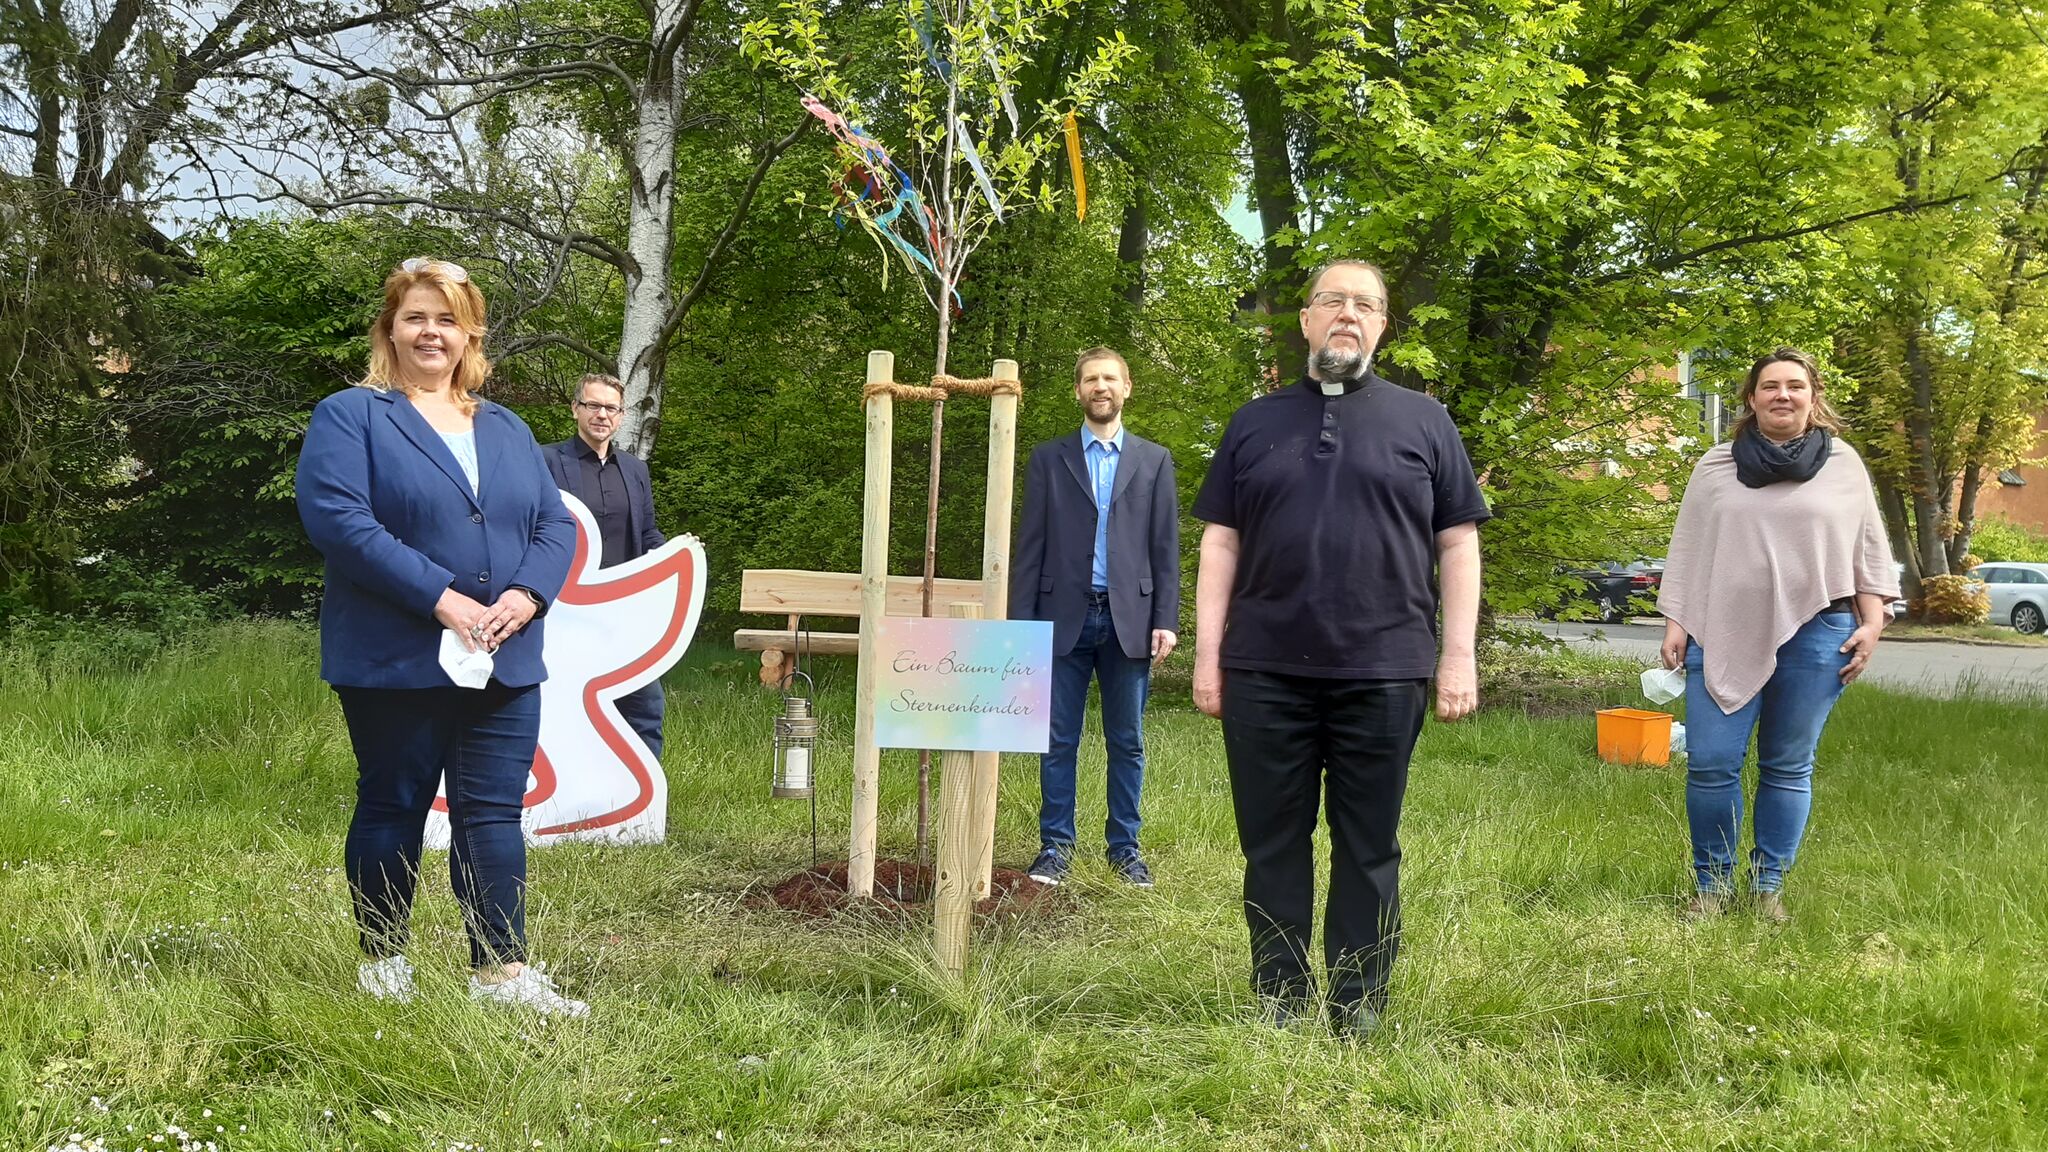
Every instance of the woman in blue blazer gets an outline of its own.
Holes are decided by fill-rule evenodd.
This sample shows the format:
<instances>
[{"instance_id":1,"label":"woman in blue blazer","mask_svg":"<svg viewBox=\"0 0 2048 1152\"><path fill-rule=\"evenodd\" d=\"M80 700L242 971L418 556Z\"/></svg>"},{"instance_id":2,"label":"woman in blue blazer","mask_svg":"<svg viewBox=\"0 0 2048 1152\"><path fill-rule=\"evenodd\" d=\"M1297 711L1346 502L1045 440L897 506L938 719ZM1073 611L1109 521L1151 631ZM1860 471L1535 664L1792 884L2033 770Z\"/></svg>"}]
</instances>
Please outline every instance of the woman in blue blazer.
<instances>
[{"instance_id":1,"label":"woman in blue blazer","mask_svg":"<svg viewBox=\"0 0 2048 1152\"><path fill-rule=\"evenodd\" d=\"M517 415L476 395L491 370L483 354L485 301L462 267L414 258L386 278L382 309L371 329L370 367L362 385L328 396L313 413L297 471L297 504L309 537L326 561L321 626L321 673L340 698L358 765L357 801L344 852L364 961L358 972L361 988L380 999L411 1000L413 968L403 954L428 813L444 775L452 833L451 876L471 943L472 999L582 1016L587 1005L561 996L525 955L523 799L539 733L543 613L566 580L576 532L533 436ZM444 639L462 652L492 654L491 676L483 689L457 687L443 664Z\"/></svg>"}]
</instances>

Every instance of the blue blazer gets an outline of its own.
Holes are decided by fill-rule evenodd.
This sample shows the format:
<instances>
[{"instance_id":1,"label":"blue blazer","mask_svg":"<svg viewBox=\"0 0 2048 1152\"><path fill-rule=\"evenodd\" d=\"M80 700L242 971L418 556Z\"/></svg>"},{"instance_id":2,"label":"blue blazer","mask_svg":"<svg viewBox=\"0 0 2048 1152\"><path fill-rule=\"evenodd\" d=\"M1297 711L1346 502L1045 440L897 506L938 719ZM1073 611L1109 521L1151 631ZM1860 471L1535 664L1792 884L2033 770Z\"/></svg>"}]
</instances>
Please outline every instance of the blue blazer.
<instances>
[{"instance_id":1,"label":"blue blazer","mask_svg":"<svg viewBox=\"0 0 2048 1152\"><path fill-rule=\"evenodd\" d=\"M296 486L298 510L309 537L326 561L321 618L321 677L336 686L402 689L452 686L438 659L442 625L432 617L438 598L450 587L488 606L514 585L532 590L551 604L567 579L577 533L531 432L519 417L500 405L483 401L474 419L480 490L473 496L466 475L438 434L403 394L353 386L324 399L314 411L298 463ZM497 650L493 677L509 687L531 686L544 680L542 619L536 618Z\"/></svg>"},{"instance_id":2,"label":"blue blazer","mask_svg":"<svg viewBox=\"0 0 2048 1152\"><path fill-rule=\"evenodd\" d=\"M1097 505L1078 430L1036 446L1028 459L1022 514L1012 558L1009 610L1011 619L1051 621L1054 625L1053 653L1059 657L1073 652L1085 624L1091 587ZM1129 659L1149 658L1151 630L1178 631L1180 602L1179 507L1174 467L1166 448L1127 431L1112 490L1107 537L1110 614L1119 647Z\"/></svg>"},{"instance_id":3,"label":"blue blazer","mask_svg":"<svg viewBox=\"0 0 2048 1152\"><path fill-rule=\"evenodd\" d=\"M645 462L614 445L611 450L628 494L625 560L635 559L665 543L666 539L656 525L649 470ZM543 456L558 487L571 494L595 512L598 492L583 490L580 462L581 440L572 438L542 447Z\"/></svg>"}]
</instances>

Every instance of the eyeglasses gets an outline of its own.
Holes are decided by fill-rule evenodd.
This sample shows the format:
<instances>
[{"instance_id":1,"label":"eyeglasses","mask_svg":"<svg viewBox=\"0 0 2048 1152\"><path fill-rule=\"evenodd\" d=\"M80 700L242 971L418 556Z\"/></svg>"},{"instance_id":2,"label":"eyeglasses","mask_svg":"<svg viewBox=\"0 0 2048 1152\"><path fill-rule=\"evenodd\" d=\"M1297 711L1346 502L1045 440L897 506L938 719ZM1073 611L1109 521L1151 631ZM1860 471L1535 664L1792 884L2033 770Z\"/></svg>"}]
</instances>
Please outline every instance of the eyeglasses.
<instances>
[{"instance_id":1,"label":"eyeglasses","mask_svg":"<svg viewBox=\"0 0 2048 1152\"><path fill-rule=\"evenodd\" d=\"M1360 294L1354 295L1336 291L1322 291L1314 294L1310 300L1310 306L1318 312L1333 315L1341 312L1347 303L1354 304L1359 312L1364 316L1384 315L1387 309L1387 299L1376 295Z\"/></svg>"},{"instance_id":2,"label":"eyeglasses","mask_svg":"<svg viewBox=\"0 0 2048 1152\"><path fill-rule=\"evenodd\" d=\"M589 411L594 414L609 417L617 417L623 410L621 406L609 404L584 401L579 399L575 402L576 406Z\"/></svg>"},{"instance_id":3,"label":"eyeglasses","mask_svg":"<svg viewBox=\"0 0 2048 1152\"><path fill-rule=\"evenodd\" d=\"M458 283L468 282L468 274L464 268L451 262L422 257L406 259L400 266L402 271L409 274L418 274L437 270L450 281Z\"/></svg>"}]
</instances>

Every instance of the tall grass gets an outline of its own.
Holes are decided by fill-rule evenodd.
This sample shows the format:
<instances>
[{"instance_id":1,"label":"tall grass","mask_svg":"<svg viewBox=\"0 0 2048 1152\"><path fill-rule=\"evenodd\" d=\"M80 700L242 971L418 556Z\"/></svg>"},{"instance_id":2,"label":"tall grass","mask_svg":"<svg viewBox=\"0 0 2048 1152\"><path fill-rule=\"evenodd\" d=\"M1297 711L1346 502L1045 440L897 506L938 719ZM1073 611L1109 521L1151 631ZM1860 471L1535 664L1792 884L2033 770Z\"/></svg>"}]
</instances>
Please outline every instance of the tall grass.
<instances>
[{"instance_id":1,"label":"tall grass","mask_svg":"<svg viewBox=\"0 0 2048 1152\"><path fill-rule=\"evenodd\" d=\"M1217 729L1163 691L1154 701L1144 837L1161 887L1131 892L1092 858L1044 914L978 927L968 979L946 981L928 958L929 927L853 917L813 924L753 906L760 889L809 863L808 810L767 798L769 701L745 663L706 652L669 684L670 841L656 848L555 846L532 857L534 950L595 1015L569 1025L474 1009L464 998L461 929L438 862L424 885L413 950L425 994L410 1008L361 998L338 858L354 771L336 707L315 679L312 635L295 625L245 625L194 636L137 667L14 648L0 658L0 992L0 1147L178 1147L179 1132L232 1149L821 1148L2028 1148L2048 1145L2048 862L2043 859L2042 709L1982 698L1937 703L1859 687L1845 698L1823 746L1814 826L1787 895L1798 921L1776 932L1743 915L1688 928L1674 914L1686 881L1681 773L1593 761L1589 717L1498 714L1424 733L1404 821L1406 938L1388 1030L1364 1048L1257 1024L1249 1001L1237 858ZM843 853L852 670L826 673L823 850ZM1035 763L1006 758L998 859L1019 864L1035 849ZM913 769L907 758L885 761L884 850L910 849ZM1083 758L1084 846L1103 815L1100 744Z\"/></svg>"}]
</instances>

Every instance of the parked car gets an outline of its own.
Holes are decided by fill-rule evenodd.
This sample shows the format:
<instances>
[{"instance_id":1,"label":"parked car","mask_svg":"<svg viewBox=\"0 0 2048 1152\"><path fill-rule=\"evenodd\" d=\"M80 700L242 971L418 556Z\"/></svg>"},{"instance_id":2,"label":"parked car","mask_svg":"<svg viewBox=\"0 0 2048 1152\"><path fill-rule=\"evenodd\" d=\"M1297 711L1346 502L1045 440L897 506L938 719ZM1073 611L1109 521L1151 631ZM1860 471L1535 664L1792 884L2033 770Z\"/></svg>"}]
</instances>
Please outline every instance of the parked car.
<instances>
[{"instance_id":1,"label":"parked car","mask_svg":"<svg viewBox=\"0 0 2048 1152\"><path fill-rule=\"evenodd\" d=\"M1575 602L1590 602L1593 606L1596 618L1602 623L1613 624L1624 622L1643 606L1632 601L1653 601L1661 584L1664 568L1663 559L1640 559L1630 563L1615 561L1600 562L1588 567L1565 568L1562 574L1576 578L1578 584L1561 609ZM1559 612L1552 611L1544 614L1555 617Z\"/></svg>"},{"instance_id":2,"label":"parked car","mask_svg":"<svg viewBox=\"0 0 2048 1152\"><path fill-rule=\"evenodd\" d=\"M1980 565L1969 574L1986 585L1990 600L1989 623L2011 627L2024 635L2040 634L2048 624L2048 564L2009 562L1997 562Z\"/></svg>"},{"instance_id":3,"label":"parked car","mask_svg":"<svg viewBox=\"0 0 2048 1152\"><path fill-rule=\"evenodd\" d=\"M1661 558L1643 558L1624 567L1630 576L1631 592L1635 597L1645 597L1653 601L1660 589L1665 569L1665 560Z\"/></svg>"}]
</instances>

